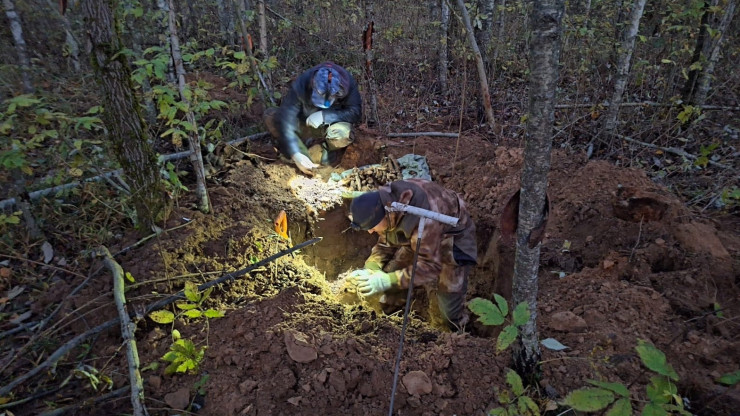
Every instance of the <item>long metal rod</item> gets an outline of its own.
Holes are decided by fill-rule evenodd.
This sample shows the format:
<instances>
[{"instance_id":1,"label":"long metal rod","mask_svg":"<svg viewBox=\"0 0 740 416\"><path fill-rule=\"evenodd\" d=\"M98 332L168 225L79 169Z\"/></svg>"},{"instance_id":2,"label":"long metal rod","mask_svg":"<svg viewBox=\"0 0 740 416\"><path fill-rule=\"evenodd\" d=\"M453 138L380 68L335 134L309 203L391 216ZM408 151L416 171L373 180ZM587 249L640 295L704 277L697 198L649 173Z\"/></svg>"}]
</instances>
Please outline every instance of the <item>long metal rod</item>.
<instances>
[{"instance_id":1,"label":"long metal rod","mask_svg":"<svg viewBox=\"0 0 740 416\"><path fill-rule=\"evenodd\" d=\"M418 254L418 247L420 247L424 226L426 219L422 216L419 223L417 238L417 249L414 254L412 273L409 282L405 307L402 327L399 345L394 368L394 374L388 416L393 415L395 397L400 367L400 362L402 357L403 347L410 309L412 293L413 293L413 282L415 275L417 266Z\"/></svg>"},{"instance_id":2,"label":"long metal rod","mask_svg":"<svg viewBox=\"0 0 740 416\"><path fill-rule=\"evenodd\" d=\"M392 202L390 207L385 207L386 210L390 212L403 212L424 218L428 218L454 227L458 224L459 220L458 218L446 215L429 210L410 205L397 202Z\"/></svg>"}]
</instances>

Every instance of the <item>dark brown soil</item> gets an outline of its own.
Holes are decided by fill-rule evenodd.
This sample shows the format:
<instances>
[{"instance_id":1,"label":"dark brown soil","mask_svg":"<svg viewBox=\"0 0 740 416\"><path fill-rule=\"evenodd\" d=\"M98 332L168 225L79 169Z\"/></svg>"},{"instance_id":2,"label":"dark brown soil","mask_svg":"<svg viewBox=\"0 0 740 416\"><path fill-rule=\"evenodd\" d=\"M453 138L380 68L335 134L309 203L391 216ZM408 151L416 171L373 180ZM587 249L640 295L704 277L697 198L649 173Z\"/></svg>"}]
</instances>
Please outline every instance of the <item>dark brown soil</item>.
<instances>
[{"instance_id":1,"label":"dark brown soil","mask_svg":"<svg viewBox=\"0 0 740 416\"><path fill-rule=\"evenodd\" d=\"M281 210L286 210L293 245L320 235L324 240L294 255L289 255L217 289L204 305L225 311L225 317L202 321L177 320L175 326L183 336L208 349L197 374L167 376L162 366L144 371L146 403L152 415L187 414L173 409L195 399L195 384L207 373L201 415L380 415L388 412L402 316L388 316L345 293L333 293L330 286L342 272L361 265L375 238L349 230L342 198L307 201L296 197L296 190L288 184L298 171L278 159L268 142L254 142L242 150L256 156L226 155L226 164L209 181L214 214L205 216L192 209L192 201L180 200L165 233L127 252L118 261L139 282L150 282L127 292L133 303L143 305L155 300L153 293L174 293L188 280L203 283L289 247L290 243L275 235L271 223ZM691 213L677 197L649 180L643 170L619 168L602 161L583 162L583 155L553 152L549 194L552 207L542 251L537 319L540 339L552 337L570 348L557 353L543 348L541 387L530 394L545 410L548 400L561 398L590 379L625 383L637 398L643 398L649 376L633 349L641 338L661 348L680 376L679 393L688 398L693 413L727 415L740 408L740 394L736 388L717 398L725 389L714 381L721 375L738 370L740 238L737 217L706 218ZM458 139L431 137L391 139L364 129L336 172L413 152L427 157L435 180L463 195L476 222L480 263L471 276L469 297L510 296L514 249L500 241L499 216L509 197L518 189L523 149L518 145L495 145L473 132ZM395 408L400 415L482 415L497 405L495 392L506 387L504 375L512 363L509 351L496 355L494 331L472 322L463 335L446 332L425 321L425 308L415 304L403 351ZM111 292L110 277L100 276L71 300L66 313L93 301L95 311L69 328L75 334L116 315L110 299L99 294ZM126 358L117 329L100 335L94 344L91 364L113 378L115 388L127 385ZM144 319L138 323L137 340L142 365L158 362L171 345L170 327ZM126 395L76 413L101 415L130 413L130 400ZM80 399L101 394L86 390L85 382L76 379ZM40 414L44 403L38 402L15 414ZM79 284L83 277L59 283L65 293ZM138 237L131 236L112 251L134 243ZM325 168L320 179L327 179L331 171Z\"/></svg>"}]
</instances>

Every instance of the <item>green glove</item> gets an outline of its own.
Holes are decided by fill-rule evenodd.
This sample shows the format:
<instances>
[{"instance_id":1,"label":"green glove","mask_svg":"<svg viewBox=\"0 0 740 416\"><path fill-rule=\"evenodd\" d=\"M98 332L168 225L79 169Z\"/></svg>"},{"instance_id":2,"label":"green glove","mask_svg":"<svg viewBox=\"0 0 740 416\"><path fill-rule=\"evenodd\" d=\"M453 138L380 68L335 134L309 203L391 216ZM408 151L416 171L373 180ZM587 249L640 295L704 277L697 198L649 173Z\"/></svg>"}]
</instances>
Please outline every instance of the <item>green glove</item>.
<instances>
[{"instance_id":1,"label":"green glove","mask_svg":"<svg viewBox=\"0 0 740 416\"><path fill-rule=\"evenodd\" d=\"M365 269L376 270L382 270L382 265L376 262L370 261L369 261L365 263L364 267Z\"/></svg>"},{"instance_id":2,"label":"green glove","mask_svg":"<svg viewBox=\"0 0 740 416\"><path fill-rule=\"evenodd\" d=\"M357 276L358 288L358 293L363 296L370 296L382 293L391 288L391 287L397 280L395 272L390 274L380 271L370 271L370 273Z\"/></svg>"}]
</instances>

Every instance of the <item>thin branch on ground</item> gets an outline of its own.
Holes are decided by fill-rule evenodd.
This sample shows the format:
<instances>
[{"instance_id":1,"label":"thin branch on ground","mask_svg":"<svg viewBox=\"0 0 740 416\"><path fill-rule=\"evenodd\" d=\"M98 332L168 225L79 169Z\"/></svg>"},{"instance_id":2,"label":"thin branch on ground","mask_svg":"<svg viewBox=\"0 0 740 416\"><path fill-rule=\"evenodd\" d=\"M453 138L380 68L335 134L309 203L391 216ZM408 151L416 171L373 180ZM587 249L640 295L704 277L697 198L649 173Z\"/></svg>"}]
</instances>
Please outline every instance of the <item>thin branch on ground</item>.
<instances>
[{"instance_id":1,"label":"thin branch on ground","mask_svg":"<svg viewBox=\"0 0 740 416\"><path fill-rule=\"evenodd\" d=\"M626 136L620 135L615 135L620 139L647 147L657 149L680 156L684 157L690 160L697 160L698 156L688 153L684 150L672 147L665 147L656 145L649 143L643 142ZM733 169L733 166L726 165L713 161L709 158L708 164L718 167L726 169Z\"/></svg>"},{"instance_id":2,"label":"thin branch on ground","mask_svg":"<svg viewBox=\"0 0 740 416\"><path fill-rule=\"evenodd\" d=\"M4 396L8 394L16 387L49 368L55 364L68 353L88 338L101 332L111 328L120 322L120 318L114 318L76 336L52 353L44 362L39 364L27 373L18 377L6 385L0 388L0 396ZM277 259L301 249L307 246L312 245L322 240L322 237L317 237L281 251L248 267L225 275L213 281L199 286L197 290L202 291L214 286L244 275ZM160 309L176 301L184 298L184 290L147 306L143 314L147 315L153 311Z\"/></svg>"},{"instance_id":3,"label":"thin branch on ground","mask_svg":"<svg viewBox=\"0 0 740 416\"><path fill-rule=\"evenodd\" d=\"M432 132L410 132L406 133L389 133L385 135L388 137L415 137L419 136L440 137L448 137L455 138L460 137L458 133L433 132Z\"/></svg>"},{"instance_id":4,"label":"thin branch on ground","mask_svg":"<svg viewBox=\"0 0 740 416\"><path fill-rule=\"evenodd\" d=\"M126 347L126 353L128 364L129 380L131 384L131 400L134 416L146 416L149 414L143 404L144 392L143 382L140 369L140 362L134 334L136 326L130 319L126 306L124 274L123 268L113 258L109 250L106 247L102 246L96 250L96 255L103 258L104 263L111 272L114 282L113 294L120 321L122 338Z\"/></svg>"},{"instance_id":5,"label":"thin branch on ground","mask_svg":"<svg viewBox=\"0 0 740 416\"><path fill-rule=\"evenodd\" d=\"M620 103L619 107L678 107L683 104L661 103L646 101L647 102L640 102ZM555 105L555 109L593 108L594 107L609 107L610 103L595 103L591 104L563 104ZM736 106L703 105L701 106L693 106L703 110L739 111L740 111L740 107Z\"/></svg>"}]
</instances>

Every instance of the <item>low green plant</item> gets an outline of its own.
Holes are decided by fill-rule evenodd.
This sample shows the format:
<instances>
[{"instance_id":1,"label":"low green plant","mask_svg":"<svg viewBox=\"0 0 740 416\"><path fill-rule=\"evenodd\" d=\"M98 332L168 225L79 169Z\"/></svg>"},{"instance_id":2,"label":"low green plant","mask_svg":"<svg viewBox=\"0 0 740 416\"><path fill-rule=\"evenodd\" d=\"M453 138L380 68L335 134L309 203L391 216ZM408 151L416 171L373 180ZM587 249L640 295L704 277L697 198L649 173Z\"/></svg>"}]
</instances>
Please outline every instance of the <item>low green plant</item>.
<instances>
[{"instance_id":1,"label":"low green plant","mask_svg":"<svg viewBox=\"0 0 740 416\"><path fill-rule=\"evenodd\" d=\"M507 301L500 295L494 293L495 304L488 299L480 298L474 298L468 304L468 308L474 313L479 316L478 321L487 326L498 326L505 323L509 314L509 309ZM519 334L519 328L530 320L530 313L527 302L520 302L512 312L509 324L505 326L497 338L496 347L497 353L503 351L513 343Z\"/></svg>"},{"instance_id":2,"label":"low green plant","mask_svg":"<svg viewBox=\"0 0 740 416\"><path fill-rule=\"evenodd\" d=\"M179 331L173 329L172 333L173 341L168 352L161 359L170 363L165 369L165 374L170 375L177 373L185 373L196 374L204 357L206 346L198 347L190 340L181 338Z\"/></svg>"},{"instance_id":3,"label":"low green plant","mask_svg":"<svg viewBox=\"0 0 740 416\"><path fill-rule=\"evenodd\" d=\"M108 390L112 389L113 385L112 379L108 376L99 372L96 368L89 365L83 364L78 367L74 370L74 374L76 378L81 379L87 379L89 383L93 390L98 391L98 387L103 386Z\"/></svg>"},{"instance_id":4,"label":"low green plant","mask_svg":"<svg viewBox=\"0 0 740 416\"><path fill-rule=\"evenodd\" d=\"M488 414L491 416L540 416L539 406L535 403L533 399L526 395L528 389L525 389L521 378L514 370L509 369L506 375L506 380L511 390L503 390L497 394L497 399L500 404L504 406L490 410Z\"/></svg>"},{"instance_id":5,"label":"low green plant","mask_svg":"<svg viewBox=\"0 0 740 416\"><path fill-rule=\"evenodd\" d=\"M198 291L198 285L192 282L186 282L184 290L185 301L176 302L175 305L180 311L177 315L169 310L162 310L154 311L149 314L150 318L156 322L162 324L172 323L177 318L183 316L188 318L195 319L203 317L208 318L219 318L225 315L223 311L217 310L210 308L204 310L202 305L212 292L213 287L209 288L202 292Z\"/></svg>"},{"instance_id":6,"label":"low green plant","mask_svg":"<svg viewBox=\"0 0 740 416\"><path fill-rule=\"evenodd\" d=\"M667 361L664 353L651 344L644 340L638 340L638 344L635 348L643 364L657 375L650 378L650 382L646 388L647 401L642 411L643 415L679 415L692 416L685 408L683 398L679 395L675 383L679 378L675 370ZM595 387L586 387L573 391L567 395L562 404L568 406L577 411L590 412L598 412L608 408L607 415L612 416L625 416L632 415L633 411L632 402L637 400L631 398L630 392L624 384L591 380L587 381Z\"/></svg>"}]
</instances>

